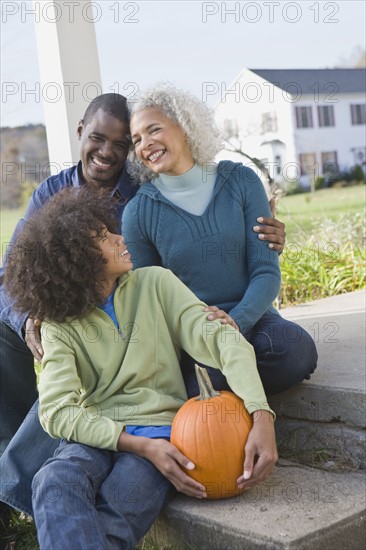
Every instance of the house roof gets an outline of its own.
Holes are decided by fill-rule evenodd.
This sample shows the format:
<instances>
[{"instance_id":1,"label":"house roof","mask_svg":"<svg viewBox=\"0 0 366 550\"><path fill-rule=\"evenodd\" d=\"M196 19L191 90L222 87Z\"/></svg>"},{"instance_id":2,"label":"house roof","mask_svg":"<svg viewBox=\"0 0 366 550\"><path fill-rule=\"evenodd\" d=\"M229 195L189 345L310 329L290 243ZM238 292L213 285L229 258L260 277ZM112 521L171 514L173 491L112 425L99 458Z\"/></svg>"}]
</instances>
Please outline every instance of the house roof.
<instances>
[{"instance_id":1,"label":"house roof","mask_svg":"<svg viewBox=\"0 0 366 550\"><path fill-rule=\"evenodd\" d=\"M351 69L249 69L262 78L283 89L287 90L290 95L293 89L289 84L294 82L303 94L313 94L316 86L318 86L319 93L354 93L366 91L366 71L362 68L355 68ZM332 87L332 84L336 85Z\"/></svg>"}]
</instances>

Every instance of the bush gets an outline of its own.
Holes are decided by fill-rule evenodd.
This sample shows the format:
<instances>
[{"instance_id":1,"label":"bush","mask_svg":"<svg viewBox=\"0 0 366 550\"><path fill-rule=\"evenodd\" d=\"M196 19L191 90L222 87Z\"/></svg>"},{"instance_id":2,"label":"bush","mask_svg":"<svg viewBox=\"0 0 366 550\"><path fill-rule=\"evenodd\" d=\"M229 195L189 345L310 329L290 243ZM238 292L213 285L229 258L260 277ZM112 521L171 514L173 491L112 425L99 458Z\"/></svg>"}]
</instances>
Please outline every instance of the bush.
<instances>
[{"instance_id":1,"label":"bush","mask_svg":"<svg viewBox=\"0 0 366 550\"><path fill-rule=\"evenodd\" d=\"M345 170L341 171L337 170L329 171L329 173L326 173L324 179L324 187L330 187L337 185L343 187L351 185L356 185L360 182L365 181L365 175L361 166L356 164L351 170Z\"/></svg>"},{"instance_id":2,"label":"bush","mask_svg":"<svg viewBox=\"0 0 366 550\"><path fill-rule=\"evenodd\" d=\"M314 232L304 245L292 242L287 244L281 259L282 285L280 295L280 300L284 307L297 303L301 303L361 289L366 286L365 259L365 219L360 213L352 216L343 215L334 221L325 219L314 228Z\"/></svg>"},{"instance_id":3,"label":"bush","mask_svg":"<svg viewBox=\"0 0 366 550\"><path fill-rule=\"evenodd\" d=\"M320 176L315 179L315 190L323 189L325 186L325 178L324 176Z\"/></svg>"},{"instance_id":4,"label":"bush","mask_svg":"<svg viewBox=\"0 0 366 550\"><path fill-rule=\"evenodd\" d=\"M284 191L286 195L292 195L296 194L305 193L309 191L309 189L303 187L300 182L300 181L295 179L293 180L289 180L285 182L282 182L278 184L280 188Z\"/></svg>"},{"instance_id":5,"label":"bush","mask_svg":"<svg viewBox=\"0 0 366 550\"><path fill-rule=\"evenodd\" d=\"M352 173L352 179L353 179L359 182L365 182L365 175L361 166L360 165L356 165L353 170Z\"/></svg>"}]
</instances>

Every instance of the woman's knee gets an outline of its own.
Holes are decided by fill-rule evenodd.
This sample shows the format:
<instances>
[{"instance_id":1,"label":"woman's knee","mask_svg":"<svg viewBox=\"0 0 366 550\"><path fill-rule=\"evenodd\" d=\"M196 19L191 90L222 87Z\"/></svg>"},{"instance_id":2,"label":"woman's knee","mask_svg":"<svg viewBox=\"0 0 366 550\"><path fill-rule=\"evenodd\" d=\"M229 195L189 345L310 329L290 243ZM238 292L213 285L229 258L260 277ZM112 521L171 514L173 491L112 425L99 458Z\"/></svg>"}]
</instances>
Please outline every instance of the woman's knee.
<instances>
[{"instance_id":1,"label":"woman's knee","mask_svg":"<svg viewBox=\"0 0 366 550\"><path fill-rule=\"evenodd\" d=\"M265 319L258 331L254 336L253 340L254 349L259 356L269 354L267 353L281 354L283 362L291 366L295 363L299 365L300 370L309 369L312 373L317 363L317 352L315 344L312 338L306 330L296 323L286 320L279 316L271 315L269 320Z\"/></svg>"},{"instance_id":2,"label":"woman's knee","mask_svg":"<svg viewBox=\"0 0 366 550\"><path fill-rule=\"evenodd\" d=\"M310 379L310 377L316 368L318 357L317 350L313 339L303 328L298 326L299 340L289 347L287 355L287 362L289 363L289 367L294 369L296 378L294 383L298 383L306 379Z\"/></svg>"},{"instance_id":3,"label":"woman's knee","mask_svg":"<svg viewBox=\"0 0 366 550\"><path fill-rule=\"evenodd\" d=\"M263 354L257 355L258 369L266 392L268 395L284 391L310 377L317 365L318 356L315 344L310 335L301 327L294 323L286 322L286 324L282 324L281 338L277 337L272 346L272 349Z\"/></svg>"}]
</instances>

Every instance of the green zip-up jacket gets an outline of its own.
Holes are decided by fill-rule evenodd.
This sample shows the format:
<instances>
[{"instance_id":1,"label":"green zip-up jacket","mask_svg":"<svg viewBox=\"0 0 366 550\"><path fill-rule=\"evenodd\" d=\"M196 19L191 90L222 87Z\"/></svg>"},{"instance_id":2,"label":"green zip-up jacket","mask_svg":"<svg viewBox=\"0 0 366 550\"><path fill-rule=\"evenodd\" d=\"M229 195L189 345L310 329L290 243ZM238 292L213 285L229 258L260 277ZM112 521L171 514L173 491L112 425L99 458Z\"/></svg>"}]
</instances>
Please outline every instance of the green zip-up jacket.
<instances>
[{"instance_id":1,"label":"green zip-up jacket","mask_svg":"<svg viewBox=\"0 0 366 550\"><path fill-rule=\"evenodd\" d=\"M72 440L98 448L116 450L119 436L125 425L171 425L175 414L187 398L179 363L181 349L202 363L222 370L231 388L244 401L249 413L261 409L269 409L257 369L253 348L240 333L230 326L207 320L207 312L202 311L205 306L171 271L158 267L148 267L135 270L121 276L114 297L114 305L119 326L119 331L108 315L97 307L84 318L62 323L43 322L42 327L42 341L44 352L39 388L40 398L40 418L42 426L52 437Z\"/></svg>"}]
</instances>

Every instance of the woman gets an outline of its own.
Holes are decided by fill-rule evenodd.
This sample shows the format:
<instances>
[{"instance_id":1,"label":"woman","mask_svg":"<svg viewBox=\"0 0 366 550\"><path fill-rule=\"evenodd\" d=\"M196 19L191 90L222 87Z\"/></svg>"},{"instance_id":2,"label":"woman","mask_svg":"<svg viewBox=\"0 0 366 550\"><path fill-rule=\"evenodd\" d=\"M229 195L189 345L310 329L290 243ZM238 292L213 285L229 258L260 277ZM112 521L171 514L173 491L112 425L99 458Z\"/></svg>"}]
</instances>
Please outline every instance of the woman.
<instances>
[{"instance_id":1,"label":"woman","mask_svg":"<svg viewBox=\"0 0 366 550\"><path fill-rule=\"evenodd\" d=\"M108 194L81 188L68 188L60 192L26 223L14 245L6 267L5 283L19 310L42 320L42 342L44 349L39 387L40 401L39 415L42 426L51 436L62 440L53 457L48 460L34 477L32 488L33 511L41 550L73 549L132 549L149 528L175 490L200 499L207 497L206 487L189 477L182 468L192 470L195 466L169 442L171 425L175 414L187 397L179 365L181 347L218 369L222 369L236 393L243 399L254 420L246 445L243 472L237 480L238 488L246 488L266 478L273 470L277 457L272 412L269 408L257 370L252 347L231 328L227 331L217 322L215 332L206 340L201 337L206 321L204 306L169 270L153 267L132 271L131 258L119 230L119 221ZM238 375L243 361L247 365L244 378Z\"/></svg>"},{"instance_id":2,"label":"woman","mask_svg":"<svg viewBox=\"0 0 366 550\"><path fill-rule=\"evenodd\" d=\"M230 324L243 334L254 347L260 375L267 395L283 391L309 377L316 367L317 353L313 340L301 327L282 318L272 305L280 289L280 273L277 253L274 246L258 239L253 230L260 215L270 215L268 203L261 181L251 169L228 161L214 163L215 154L221 149L220 135L215 125L212 112L192 94L167 86L147 90L132 107L130 126L135 161L130 172L144 185L126 207L123 217L123 232L137 266L161 265L172 270L197 296L208 304L208 321L219 319L224 324ZM197 392L193 373L192 360L187 356L183 370L189 396ZM227 384L221 374L211 372L216 389L227 389Z\"/></svg>"}]
</instances>

